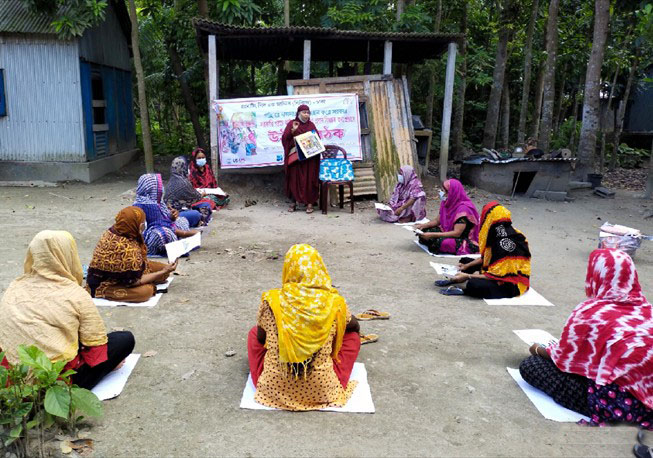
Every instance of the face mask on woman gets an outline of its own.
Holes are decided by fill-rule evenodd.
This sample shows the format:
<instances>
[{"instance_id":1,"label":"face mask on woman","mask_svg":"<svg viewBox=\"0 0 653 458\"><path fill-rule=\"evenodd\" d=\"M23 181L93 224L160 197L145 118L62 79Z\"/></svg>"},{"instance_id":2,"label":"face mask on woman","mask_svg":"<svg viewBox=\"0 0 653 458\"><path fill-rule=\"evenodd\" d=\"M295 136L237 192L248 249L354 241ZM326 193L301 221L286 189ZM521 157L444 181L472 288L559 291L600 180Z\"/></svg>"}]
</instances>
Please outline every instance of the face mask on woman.
<instances>
[{"instance_id":1,"label":"face mask on woman","mask_svg":"<svg viewBox=\"0 0 653 458\"><path fill-rule=\"evenodd\" d=\"M147 223L146 221L141 224L141 233L144 234L147 229Z\"/></svg>"},{"instance_id":2,"label":"face mask on woman","mask_svg":"<svg viewBox=\"0 0 653 458\"><path fill-rule=\"evenodd\" d=\"M446 195L444 191L442 190L440 190L439 193L440 199L444 201L445 199L446 201Z\"/></svg>"},{"instance_id":3,"label":"face mask on woman","mask_svg":"<svg viewBox=\"0 0 653 458\"><path fill-rule=\"evenodd\" d=\"M398 174L398 182L401 184L405 183L404 182L404 176L400 174L399 176Z\"/></svg>"},{"instance_id":4,"label":"face mask on woman","mask_svg":"<svg viewBox=\"0 0 653 458\"><path fill-rule=\"evenodd\" d=\"M197 166L202 167L206 165L206 158L199 158L195 160L197 161L196 162Z\"/></svg>"}]
</instances>

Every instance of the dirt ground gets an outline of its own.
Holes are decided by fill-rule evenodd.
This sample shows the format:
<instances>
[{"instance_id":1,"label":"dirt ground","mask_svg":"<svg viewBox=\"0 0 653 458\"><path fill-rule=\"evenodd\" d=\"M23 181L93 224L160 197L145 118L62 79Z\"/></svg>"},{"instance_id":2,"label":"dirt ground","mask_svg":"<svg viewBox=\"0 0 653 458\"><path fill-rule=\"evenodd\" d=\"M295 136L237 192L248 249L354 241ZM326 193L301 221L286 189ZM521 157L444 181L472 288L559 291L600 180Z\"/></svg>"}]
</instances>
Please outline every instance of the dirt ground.
<instances>
[{"instance_id":1,"label":"dirt ground","mask_svg":"<svg viewBox=\"0 0 653 458\"><path fill-rule=\"evenodd\" d=\"M532 285L557 306L553 307L490 307L482 301L438 295L432 281L437 278L428 261L433 260L414 245L410 232L377 220L372 201L357 202L355 214L333 208L328 214L287 213L278 176L228 175L220 183L232 196L232 205L217 214L199 251L180 261L179 273L166 296L152 309L126 308L100 309L108 328L127 328L136 335L136 352L157 351L154 357L141 358L121 396L105 403L105 416L91 426L97 456L405 456L630 456L636 433L633 427L592 428L544 420L509 376L505 366L516 367L528 353L526 345L511 332L515 329L542 328L558 336L572 308L583 299L587 256L597 243L598 228L606 219L653 232L652 202L644 203L625 190L612 200L602 200L585 190L575 192L573 203L557 203L521 198L508 203L516 226L528 236L533 256ZM358 360L366 363L376 414L300 413L240 410L239 403L248 372L245 334L254 323L262 291L279 286L284 252L294 243L310 243L321 252L333 280L353 312L374 308L391 312L392 320L361 323L363 332L379 333L380 341L362 348ZM70 184L55 188L0 188L0 230L3 236L0 276L0 294L21 271L25 250L33 235L41 229L66 229L75 236L83 263L87 263L101 232L111 225L116 211L132 202L128 191L134 188L142 166L134 164L93 184ZM653 299L653 243L645 242L635 258L643 288ZM437 209L435 182L428 181L430 215ZM480 206L495 196L474 190L473 199ZM257 205L244 207L245 199L256 199ZM232 358L224 355L230 348L237 352Z\"/></svg>"}]
</instances>

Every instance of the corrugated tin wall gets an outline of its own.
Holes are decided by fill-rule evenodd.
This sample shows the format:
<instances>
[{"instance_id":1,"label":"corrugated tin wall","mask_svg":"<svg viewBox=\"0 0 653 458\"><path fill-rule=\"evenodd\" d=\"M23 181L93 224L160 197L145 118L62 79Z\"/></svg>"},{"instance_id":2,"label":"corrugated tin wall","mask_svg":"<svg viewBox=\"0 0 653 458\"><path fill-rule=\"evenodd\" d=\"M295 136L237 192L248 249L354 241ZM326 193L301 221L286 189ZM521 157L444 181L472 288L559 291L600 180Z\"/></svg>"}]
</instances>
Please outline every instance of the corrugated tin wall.
<instances>
[{"instance_id":1,"label":"corrugated tin wall","mask_svg":"<svg viewBox=\"0 0 653 458\"><path fill-rule=\"evenodd\" d=\"M0 160L51 161L85 161L78 47L77 41L64 41L53 38L33 38L21 36L17 37L0 37L0 68L4 69L7 110L7 117L0 117Z\"/></svg>"},{"instance_id":2,"label":"corrugated tin wall","mask_svg":"<svg viewBox=\"0 0 653 458\"><path fill-rule=\"evenodd\" d=\"M131 64L127 40L124 35L121 29L114 9L111 2L108 2L105 21L99 25L86 31L80 39L80 57L90 62L104 65L130 71L131 69Z\"/></svg>"},{"instance_id":3,"label":"corrugated tin wall","mask_svg":"<svg viewBox=\"0 0 653 458\"><path fill-rule=\"evenodd\" d=\"M402 165L409 165L417 170L416 153L415 145L412 140L413 134L411 130L412 120L408 114L404 88L401 80L385 80L383 81L370 81L370 102L368 110L373 143L372 148L375 153L374 160L375 165L374 169L377 183L377 195L380 200L388 200L397 180L397 172Z\"/></svg>"}]
</instances>

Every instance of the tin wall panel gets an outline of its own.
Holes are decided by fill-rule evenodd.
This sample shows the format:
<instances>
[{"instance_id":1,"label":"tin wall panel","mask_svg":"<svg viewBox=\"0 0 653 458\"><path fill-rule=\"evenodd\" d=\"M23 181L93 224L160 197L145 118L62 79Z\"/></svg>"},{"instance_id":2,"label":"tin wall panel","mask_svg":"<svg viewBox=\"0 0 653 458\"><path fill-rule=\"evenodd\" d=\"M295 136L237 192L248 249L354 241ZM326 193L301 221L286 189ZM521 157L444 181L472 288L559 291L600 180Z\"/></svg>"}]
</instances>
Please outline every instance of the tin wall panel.
<instances>
[{"instance_id":1,"label":"tin wall panel","mask_svg":"<svg viewBox=\"0 0 653 458\"><path fill-rule=\"evenodd\" d=\"M77 42L59 40L55 38L21 36L0 38L0 68L4 69L7 110L7 116L0 118L0 160L47 161L85 161L80 80L80 69Z\"/></svg>"}]
</instances>

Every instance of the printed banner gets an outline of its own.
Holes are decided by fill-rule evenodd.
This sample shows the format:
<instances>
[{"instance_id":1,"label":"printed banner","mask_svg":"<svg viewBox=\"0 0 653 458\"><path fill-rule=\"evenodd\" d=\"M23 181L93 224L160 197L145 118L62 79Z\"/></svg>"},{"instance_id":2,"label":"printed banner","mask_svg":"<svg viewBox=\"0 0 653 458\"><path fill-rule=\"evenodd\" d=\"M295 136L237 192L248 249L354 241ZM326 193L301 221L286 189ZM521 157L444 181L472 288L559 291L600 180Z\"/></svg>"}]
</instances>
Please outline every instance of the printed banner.
<instances>
[{"instance_id":1,"label":"printed banner","mask_svg":"<svg viewBox=\"0 0 653 458\"><path fill-rule=\"evenodd\" d=\"M281 138L287 123L294 119L297 107L302 104L308 105L311 111L311 120L316 126L324 145L335 144L345 149L349 160L362 160L358 96L354 94L317 94L315 95L281 96L219 100L213 101L212 105L218 117L218 143L221 168L242 168L283 165L284 153Z\"/></svg>"}]
</instances>

